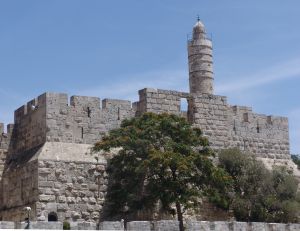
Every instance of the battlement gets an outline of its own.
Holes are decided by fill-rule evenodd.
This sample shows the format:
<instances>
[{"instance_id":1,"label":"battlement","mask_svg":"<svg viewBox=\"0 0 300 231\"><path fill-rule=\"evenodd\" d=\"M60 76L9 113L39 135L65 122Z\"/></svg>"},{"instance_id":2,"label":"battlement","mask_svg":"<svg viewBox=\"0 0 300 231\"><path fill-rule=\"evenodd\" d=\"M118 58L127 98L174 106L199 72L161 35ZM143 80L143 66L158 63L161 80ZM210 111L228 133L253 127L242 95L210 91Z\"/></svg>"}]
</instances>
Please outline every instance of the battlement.
<instances>
[{"instance_id":1,"label":"battlement","mask_svg":"<svg viewBox=\"0 0 300 231\"><path fill-rule=\"evenodd\" d=\"M8 124L6 129L6 133L5 130L4 123L0 123L0 149L7 150L10 142L11 137L13 132L14 124Z\"/></svg>"},{"instance_id":2,"label":"battlement","mask_svg":"<svg viewBox=\"0 0 300 231\"><path fill-rule=\"evenodd\" d=\"M178 115L182 115L186 112L181 111L181 100L184 99L188 101L190 97L190 94L188 93L176 91L157 89L149 88L145 88L139 91L139 96L138 111L141 113L146 112L165 113L163 112L176 114Z\"/></svg>"},{"instance_id":3,"label":"battlement","mask_svg":"<svg viewBox=\"0 0 300 231\"><path fill-rule=\"evenodd\" d=\"M236 105L232 106L227 103L227 97L203 93L189 93L169 90L145 88L139 91L139 101L132 103L128 100L112 99L101 99L97 97L79 96L72 96L69 98L67 94L61 93L45 93L33 99L15 111L15 117L14 134L7 137L13 136L13 149L15 153L23 152L46 142L55 142L78 143L92 144L101 139L102 136L112 129L118 128L124 118L131 118L144 112L165 113L171 113L187 117L189 121L200 127L209 138L215 148L231 147L235 145L239 146L241 141L249 140L249 137L272 140L272 143L280 142L285 147L281 149L288 150L289 143L288 138L288 120L286 117L258 114L253 112L251 107L241 106ZM181 108L183 100L188 104L188 110ZM14 126L9 124L8 133L11 134ZM0 131L4 130L1 124Z\"/></svg>"},{"instance_id":4,"label":"battlement","mask_svg":"<svg viewBox=\"0 0 300 231\"><path fill-rule=\"evenodd\" d=\"M17 123L25 116L29 116L36 112L38 110L40 111L46 107L46 93L45 93L33 99L28 102L24 105L18 108L14 113L14 117L15 123Z\"/></svg>"},{"instance_id":5,"label":"battlement","mask_svg":"<svg viewBox=\"0 0 300 231\"><path fill-rule=\"evenodd\" d=\"M247 113L252 112L252 107L243 106L233 105L235 106L230 106L230 107L235 114L242 113L240 112L244 113Z\"/></svg>"},{"instance_id":6,"label":"battlement","mask_svg":"<svg viewBox=\"0 0 300 231\"><path fill-rule=\"evenodd\" d=\"M78 96L71 96L70 101L70 105L74 107L81 107L85 108L89 107L91 108L95 108L99 109L100 107L100 98L96 97Z\"/></svg>"},{"instance_id":7,"label":"battlement","mask_svg":"<svg viewBox=\"0 0 300 231\"><path fill-rule=\"evenodd\" d=\"M68 94L60 93L45 93L33 99L16 110L14 114L15 124L15 129L13 143L13 149L15 153L23 152L46 142L46 141L53 142L83 143L92 144L100 139L106 133L110 130L118 127L123 119L135 116L136 110L136 105L134 109L131 102L127 100L111 99L104 99L101 101L99 97L77 96L71 96L69 100Z\"/></svg>"},{"instance_id":8,"label":"battlement","mask_svg":"<svg viewBox=\"0 0 300 231\"><path fill-rule=\"evenodd\" d=\"M0 123L0 135L7 136L11 135L13 131L14 125L15 124L8 124L6 128L6 132L5 133L5 128L4 123Z\"/></svg>"},{"instance_id":9,"label":"battlement","mask_svg":"<svg viewBox=\"0 0 300 231\"><path fill-rule=\"evenodd\" d=\"M31 116L34 113L43 109L47 109L48 112L51 109L65 108L88 109L86 108L95 109L107 109L116 108L125 109L129 110L132 109L132 105L131 101L118 99L110 99L106 98L101 101L99 97L81 96L71 96L69 101L67 94L61 93L44 93L36 98L31 100L24 105L17 109L14 113L14 118L16 122L18 122L23 119L27 116ZM0 130L1 132L1 125Z\"/></svg>"},{"instance_id":10,"label":"battlement","mask_svg":"<svg viewBox=\"0 0 300 231\"><path fill-rule=\"evenodd\" d=\"M237 121L241 122L242 123L256 123L256 125L263 125L265 124L269 126L288 128L288 119L289 118L285 117L270 115L260 114L253 112L251 107L241 106L236 105L234 106L229 106L230 110L229 109L229 114Z\"/></svg>"}]
</instances>

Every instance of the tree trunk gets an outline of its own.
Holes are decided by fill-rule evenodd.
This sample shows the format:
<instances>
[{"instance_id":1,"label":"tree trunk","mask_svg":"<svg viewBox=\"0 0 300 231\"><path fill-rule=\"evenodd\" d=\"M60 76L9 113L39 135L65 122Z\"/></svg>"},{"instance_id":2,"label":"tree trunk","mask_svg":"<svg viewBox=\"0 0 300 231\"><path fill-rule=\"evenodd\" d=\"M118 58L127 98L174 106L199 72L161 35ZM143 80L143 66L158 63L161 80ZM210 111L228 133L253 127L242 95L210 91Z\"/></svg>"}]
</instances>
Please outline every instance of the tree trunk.
<instances>
[{"instance_id":1,"label":"tree trunk","mask_svg":"<svg viewBox=\"0 0 300 231\"><path fill-rule=\"evenodd\" d=\"M180 231L184 231L183 219L183 215L181 210L181 206L179 202L176 202L177 218L178 216L179 225L179 229Z\"/></svg>"}]
</instances>

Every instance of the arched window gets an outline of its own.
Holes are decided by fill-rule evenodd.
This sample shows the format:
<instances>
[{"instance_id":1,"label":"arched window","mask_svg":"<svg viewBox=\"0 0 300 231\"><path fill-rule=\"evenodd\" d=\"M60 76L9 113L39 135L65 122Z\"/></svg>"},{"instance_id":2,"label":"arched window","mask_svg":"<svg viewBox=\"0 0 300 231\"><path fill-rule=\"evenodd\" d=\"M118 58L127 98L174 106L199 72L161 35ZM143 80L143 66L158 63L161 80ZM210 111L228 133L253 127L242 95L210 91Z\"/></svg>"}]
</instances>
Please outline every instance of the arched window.
<instances>
[{"instance_id":1,"label":"arched window","mask_svg":"<svg viewBox=\"0 0 300 231\"><path fill-rule=\"evenodd\" d=\"M52 212L48 214L48 221L50 222L53 221L51 222L55 221L58 221L58 218L56 213L54 212Z\"/></svg>"}]
</instances>

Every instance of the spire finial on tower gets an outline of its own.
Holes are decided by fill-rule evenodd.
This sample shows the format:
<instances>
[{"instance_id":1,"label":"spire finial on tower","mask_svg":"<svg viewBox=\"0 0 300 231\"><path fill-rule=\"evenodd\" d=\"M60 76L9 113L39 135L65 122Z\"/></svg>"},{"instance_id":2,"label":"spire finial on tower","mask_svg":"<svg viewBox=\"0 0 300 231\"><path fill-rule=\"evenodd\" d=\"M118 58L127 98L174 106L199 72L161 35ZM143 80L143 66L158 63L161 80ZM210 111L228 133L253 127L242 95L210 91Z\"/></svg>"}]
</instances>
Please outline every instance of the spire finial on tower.
<instances>
[{"instance_id":1,"label":"spire finial on tower","mask_svg":"<svg viewBox=\"0 0 300 231\"><path fill-rule=\"evenodd\" d=\"M199 22L200 21L200 17L198 13L197 18L197 22Z\"/></svg>"}]
</instances>

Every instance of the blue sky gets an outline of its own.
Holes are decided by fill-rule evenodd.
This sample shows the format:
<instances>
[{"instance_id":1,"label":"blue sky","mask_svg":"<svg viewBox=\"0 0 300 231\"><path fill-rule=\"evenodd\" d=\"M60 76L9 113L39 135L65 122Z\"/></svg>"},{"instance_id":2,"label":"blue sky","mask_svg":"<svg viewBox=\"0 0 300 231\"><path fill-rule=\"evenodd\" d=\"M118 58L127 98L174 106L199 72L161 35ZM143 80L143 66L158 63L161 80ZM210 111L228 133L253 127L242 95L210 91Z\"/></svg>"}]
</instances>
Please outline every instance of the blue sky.
<instances>
[{"instance_id":1,"label":"blue sky","mask_svg":"<svg viewBox=\"0 0 300 231\"><path fill-rule=\"evenodd\" d=\"M137 90L147 87L188 91L188 74L186 40L187 36L191 31L198 14L213 38L215 82L215 94L228 96L228 103L233 104L252 106L254 111L261 113L288 116L290 124L291 153L300 153L300 32L299 28L300 16L300 0L254 0L248 1L228 0L224 1L210 0L166 0L148 1L144 0L108 1L92 0L86 1L80 0L0 0L0 121L7 123L13 121L13 111L29 100L47 91L56 92L65 92L70 95L81 95L98 96L102 98L117 98L138 100Z\"/></svg>"}]
</instances>

